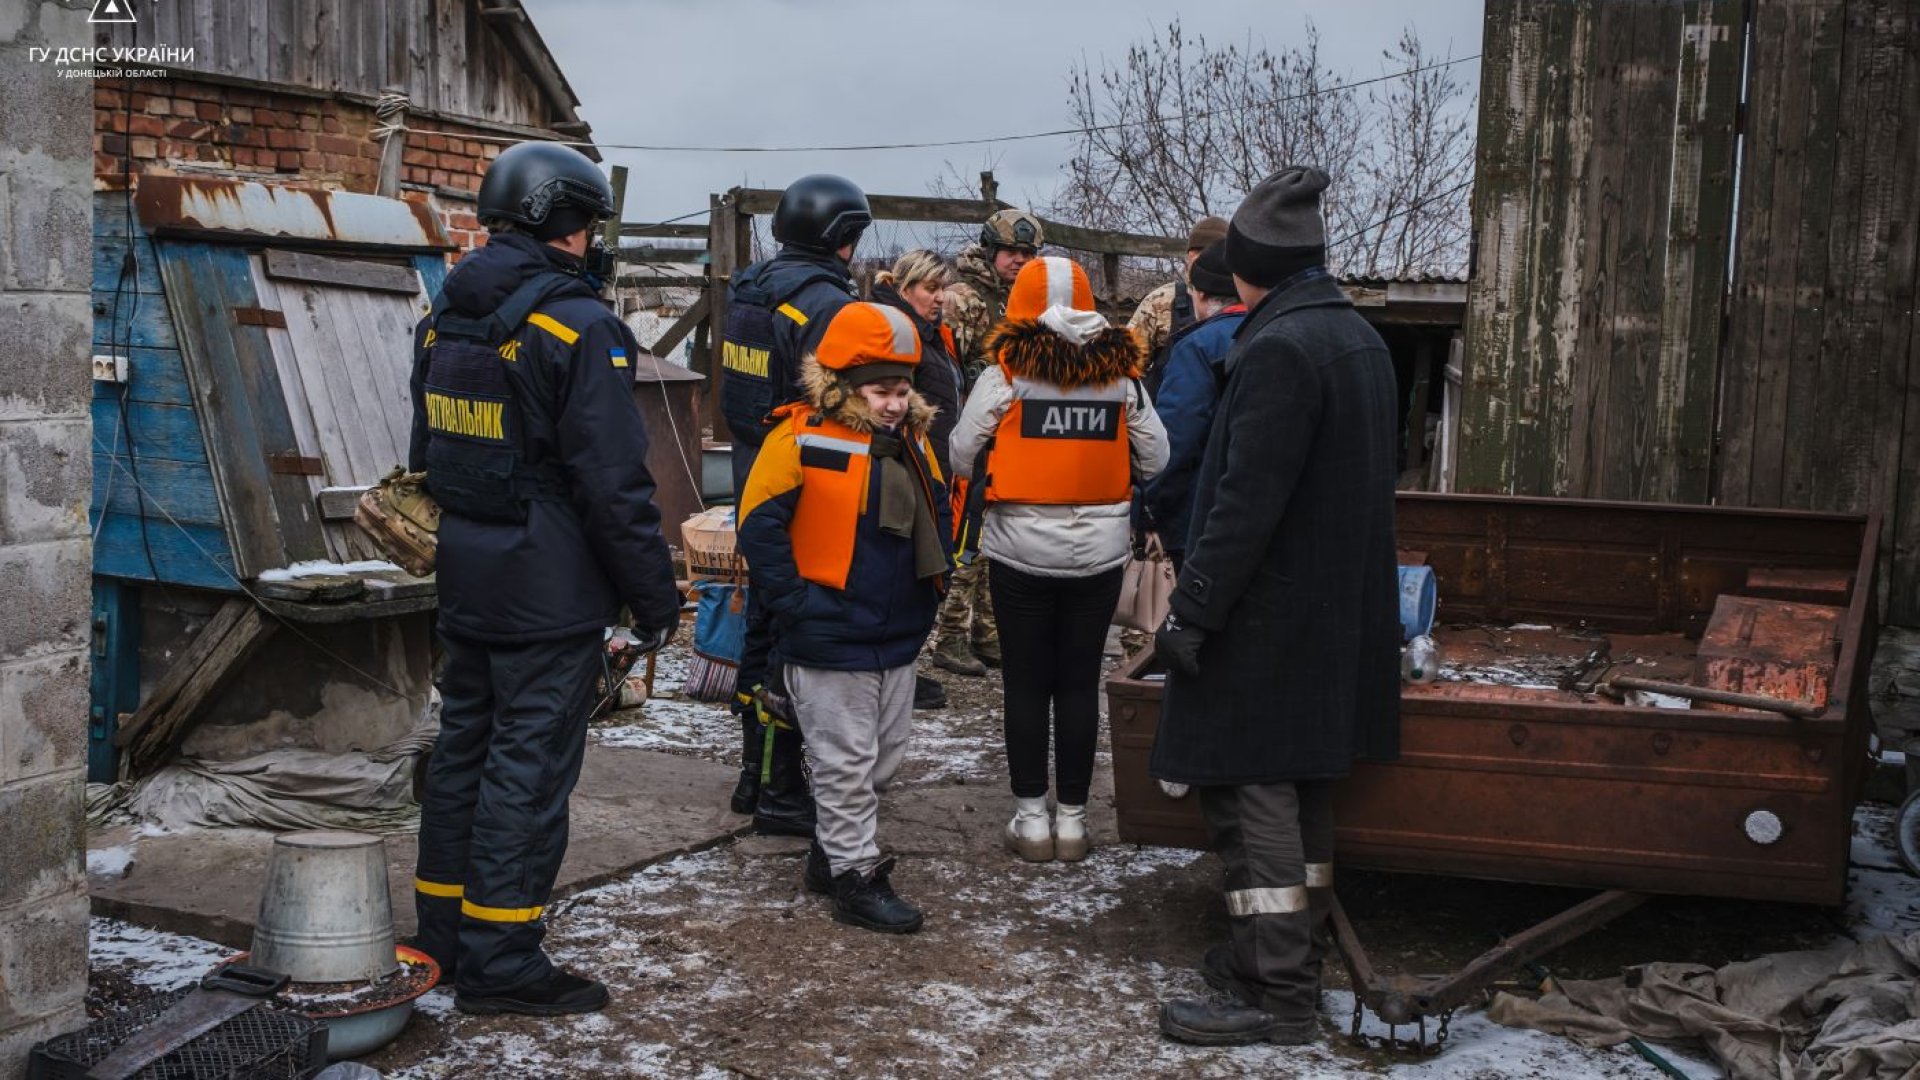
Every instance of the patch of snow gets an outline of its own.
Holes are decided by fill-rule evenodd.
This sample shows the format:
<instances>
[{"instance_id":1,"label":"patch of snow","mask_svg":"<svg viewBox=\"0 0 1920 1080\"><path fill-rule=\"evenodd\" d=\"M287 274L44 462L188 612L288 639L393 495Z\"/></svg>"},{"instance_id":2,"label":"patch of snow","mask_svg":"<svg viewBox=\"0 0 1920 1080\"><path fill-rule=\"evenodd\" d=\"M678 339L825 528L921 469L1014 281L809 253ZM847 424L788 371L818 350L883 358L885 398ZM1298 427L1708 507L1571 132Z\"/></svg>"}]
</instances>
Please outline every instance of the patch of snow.
<instances>
[{"instance_id":1,"label":"patch of snow","mask_svg":"<svg viewBox=\"0 0 1920 1080\"><path fill-rule=\"evenodd\" d=\"M89 958L92 966L122 969L129 979L138 985L159 990L168 990L191 984L219 963L232 957L236 951L225 946L193 937L153 930L108 918L95 917L90 920Z\"/></svg>"},{"instance_id":2,"label":"patch of snow","mask_svg":"<svg viewBox=\"0 0 1920 1080\"><path fill-rule=\"evenodd\" d=\"M732 761L740 755L740 722L721 704L678 699L655 698L648 701L638 710L625 710L617 718L631 722L593 728L594 741L603 746L661 751L717 761Z\"/></svg>"},{"instance_id":3,"label":"patch of snow","mask_svg":"<svg viewBox=\"0 0 1920 1080\"><path fill-rule=\"evenodd\" d=\"M1549 624L1523 623L1514 623L1507 628L1511 631L1552 631L1557 628Z\"/></svg>"},{"instance_id":4,"label":"patch of snow","mask_svg":"<svg viewBox=\"0 0 1920 1080\"><path fill-rule=\"evenodd\" d=\"M287 567L265 570L258 575L259 581L287 582L306 577L327 576L349 576L366 573L401 572L401 568L390 562L379 560L370 560L347 563L339 563L321 560L295 562Z\"/></svg>"},{"instance_id":5,"label":"patch of snow","mask_svg":"<svg viewBox=\"0 0 1920 1080\"><path fill-rule=\"evenodd\" d=\"M90 849L87 853L87 871L88 875L115 879L124 878L134 863L135 854L132 848L124 846L117 846L103 849Z\"/></svg>"}]
</instances>

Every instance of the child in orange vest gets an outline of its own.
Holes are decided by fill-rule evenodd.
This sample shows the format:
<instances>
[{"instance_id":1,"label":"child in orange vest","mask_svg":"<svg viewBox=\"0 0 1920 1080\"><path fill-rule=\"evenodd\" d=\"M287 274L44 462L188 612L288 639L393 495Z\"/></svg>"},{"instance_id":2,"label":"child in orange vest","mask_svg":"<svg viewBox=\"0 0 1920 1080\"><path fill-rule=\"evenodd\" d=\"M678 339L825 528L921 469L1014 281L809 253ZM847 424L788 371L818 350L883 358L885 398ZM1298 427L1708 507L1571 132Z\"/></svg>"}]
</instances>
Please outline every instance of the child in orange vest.
<instances>
[{"instance_id":1,"label":"child in orange vest","mask_svg":"<svg viewBox=\"0 0 1920 1080\"><path fill-rule=\"evenodd\" d=\"M931 629L950 562L951 527L945 485L926 435L934 411L912 388L911 378L920 357L920 335L904 313L876 303L853 303L836 313L800 372L807 399L779 408L745 486L738 515L738 546L775 627L768 682L785 695L812 752L817 827L804 872L808 890L833 896L835 919L882 933L911 933L921 926L922 913L895 894L876 840L878 799L903 759L911 719L915 658Z\"/></svg>"}]
</instances>

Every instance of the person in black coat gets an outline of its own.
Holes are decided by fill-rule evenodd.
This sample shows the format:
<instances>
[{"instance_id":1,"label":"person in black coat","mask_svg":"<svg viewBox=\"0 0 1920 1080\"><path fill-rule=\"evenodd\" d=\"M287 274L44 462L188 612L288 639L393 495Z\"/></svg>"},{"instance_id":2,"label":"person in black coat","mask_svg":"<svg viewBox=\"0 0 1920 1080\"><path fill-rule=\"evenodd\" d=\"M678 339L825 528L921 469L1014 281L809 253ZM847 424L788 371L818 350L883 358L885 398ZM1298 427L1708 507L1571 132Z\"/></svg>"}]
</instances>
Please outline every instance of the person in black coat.
<instances>
[{"instance_id":1,"label":"person in black coat","mask_svg":"<svg viewBox=\"0 0 1920 1080\"><path fill-rule=\"evenodd\" d=\"M875 275L871 291L873 301L904 311L913 321L922 343L922 359L914 374L914 389L936 409L929 435L943 475L950 478L948 442L962 406L964 373L957 358L952 331L941 321L946 288L953 280L953 264L949 259L931 250L915 249L899 257L891 268Z\"/></svg>"},{"instance_id":2,"label":"person in black coat","mask_svg":"<svg viewBox=\"0 0 1920 1080\"><path fill-rule=\"evenodd\" d=\"M1149 768L1154 777L1194 787L1224 867L1232 943L1208 951L1202 973L1223 995L1212 1001L1175 1000L1164 1005L1160 1025L1169 1037L1202 1044L1301 1043L1314 1039L1322 948L1314 940L1326 920L1332 875L1331 782L1347 775L1355 758L1389 759L1398 753L1398 644L1394 529L1396 382L1387 348L1323 267L1325 237L1319 199L1326 173L1311 167L1282 170L1252 191L1232 219L1226 253L1238 290L1250 309L1226 362L1227 378L1199 472L1188 550L1156 648L1168 670L1165 701Z\"/></svg>"}]
</instances>

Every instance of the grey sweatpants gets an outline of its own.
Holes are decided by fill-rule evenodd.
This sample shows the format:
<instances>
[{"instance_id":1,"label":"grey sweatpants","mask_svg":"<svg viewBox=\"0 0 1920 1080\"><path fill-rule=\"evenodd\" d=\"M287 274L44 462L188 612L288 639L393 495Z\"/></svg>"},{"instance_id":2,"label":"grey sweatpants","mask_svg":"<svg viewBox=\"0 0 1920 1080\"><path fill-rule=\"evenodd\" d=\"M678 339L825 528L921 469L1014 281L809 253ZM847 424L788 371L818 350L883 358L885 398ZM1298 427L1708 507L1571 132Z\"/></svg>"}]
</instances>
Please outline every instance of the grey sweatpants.
<instances>
[{"instance_id":1,"label":"grey sweatpants","mask_svg":"<svg viewBox=\"0 0 1920 1080\"><path fill-rule=\"evenodd\" d=\"M813 790L817 820L816 837L836 876L851 870L864 873L876 866L881 858L877 840L878 793L887 787L902 761L910 729L915 678L912 664L882 671L840 671L789 665L785 668L786 684L813 763Z\"/></svg>"},{"instance_id":2,"label":"grey sweatpants","mask_svg":"<svg viewBox=\"0 0 1920 1080\"><path fill-rule=\"evenodd\" d=\"M1290 1023L1315 1016L1325 949L1323 935L1331 907L1333 841L1332 784L1328 780L1196 788L1214 849L1226 867L1225 884L1235 974L1262 997L1260 1007Z\"/></svg>"}]
</instances>

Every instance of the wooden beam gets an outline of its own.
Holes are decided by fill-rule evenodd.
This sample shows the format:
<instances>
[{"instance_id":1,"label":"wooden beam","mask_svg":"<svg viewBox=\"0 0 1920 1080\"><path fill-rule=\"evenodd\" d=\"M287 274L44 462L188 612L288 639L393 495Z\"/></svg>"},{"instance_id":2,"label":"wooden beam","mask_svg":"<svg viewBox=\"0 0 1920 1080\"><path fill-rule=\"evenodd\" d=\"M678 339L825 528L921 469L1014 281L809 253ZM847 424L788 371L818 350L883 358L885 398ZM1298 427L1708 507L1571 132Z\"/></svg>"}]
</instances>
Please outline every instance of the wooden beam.
<instances>
[{"instance_id":1,"label":"wooden beam","mask_svg":"<svg viewBox=\"0 0 1920 1080\"><path fill-rule=\"evenodd\" d=\"M702 275L642 274L623 275L616 276L613 283L616 287L624 289L649 288L699 290L703 293L707 288L706 278Z\"/></svg>"},{"instance_id":2,"label":"wooden beam","mask_svg":"<svg viewBox=\"0 0 1920 1080\"><path fill-rule=\"evenodd\" d=\"M267 275L272 278L401 294L411 297L420 291L419 275L412 267L357 259L335 258L304 251L267 249L264 260Z\"/></svg>"},{"instance_id":3,"label":"wooden beam","mask_svg":"<svg viewBox=\"0 0 1920 1080\"><path fill-rule=\"evenodd\" d=\"M1042 218L1048 244L1084 252L1164 258L1182 258L1186 252L1185 237L1160 237L1089 228ZM953 224L979 224L997 210L1009 208L1006 203L936 197L871 195L867 197L876 220L933 222ZM743 214L769 214L776 208L782 192L777 189L735 188L729 196Z\"/></svg>"},{"instance_id":4,"label":"wooden beam","mask_svg":"<svg viewBox=\"0 0 1920 1080\"><path fill-rule=\"evenodd\" d=\"M629 171L626 166L616 165L610 169L610 183L613 193L613 213L603 225L602 241L605 246L619 254L620 250L620 223L623 215Z\"/></svg>"},{"instance_id":5,"label":"wooden beam","mask_svg":"<svg viewBox=\"0 0 1920 1080\"><path fill-rule=\"evenodd\" d=\"M247 599L235 598L227 601L170 670L164 686L173 692L163 700L158 692L141 707L120 737L128 752L126 756L128 775L137 779L166 763L174 754L203 708L278 627Z\"/></svg>"},{"instance_id":6,"label":"wooden beam","mask_svg":"<svg viewBox=\"0 0 1920 1080\"><path fill-rule=\"evenodd\" d=\"M709 297L703 295L647 350L656 357L665 355L680 344L702 321L706 319L710 309Z\"/></svg>"},{"instance_id":7,"label":"wooden beam","mask_svg":"<svg viewBox=\"0 0 1920 1080\"><path fill-rule=\"evenodd\" d=\"M620 261L629 264L663 263L682 264L706 264L710 262L710 254L704 249L676 248L664 248L651 245L623 245L618 249Z\"/></svg>"},{"instance_id":8,"label":"wooden beam","mask_svg":"<svg viewBox=\"0 0 1920 1080\"><path fill-rule=\"evenodd\" d=\"M709 235L709 226L704 223L673 223L663 224L641 223L623 223L620 228L620 235L624 237L653 238L707 239Z\"/></svg>"},{"instance_id":9,"label":"wooden beam","mask_svg":"<svg viewBox=\"0 0 1920 1080\"><path fill-rule=\"evenodd\" d=\"M316 496L316 502L323 521L351 521L360 498L369 489L365 486L323 487Z\"/></svg>"}]
</instances>

